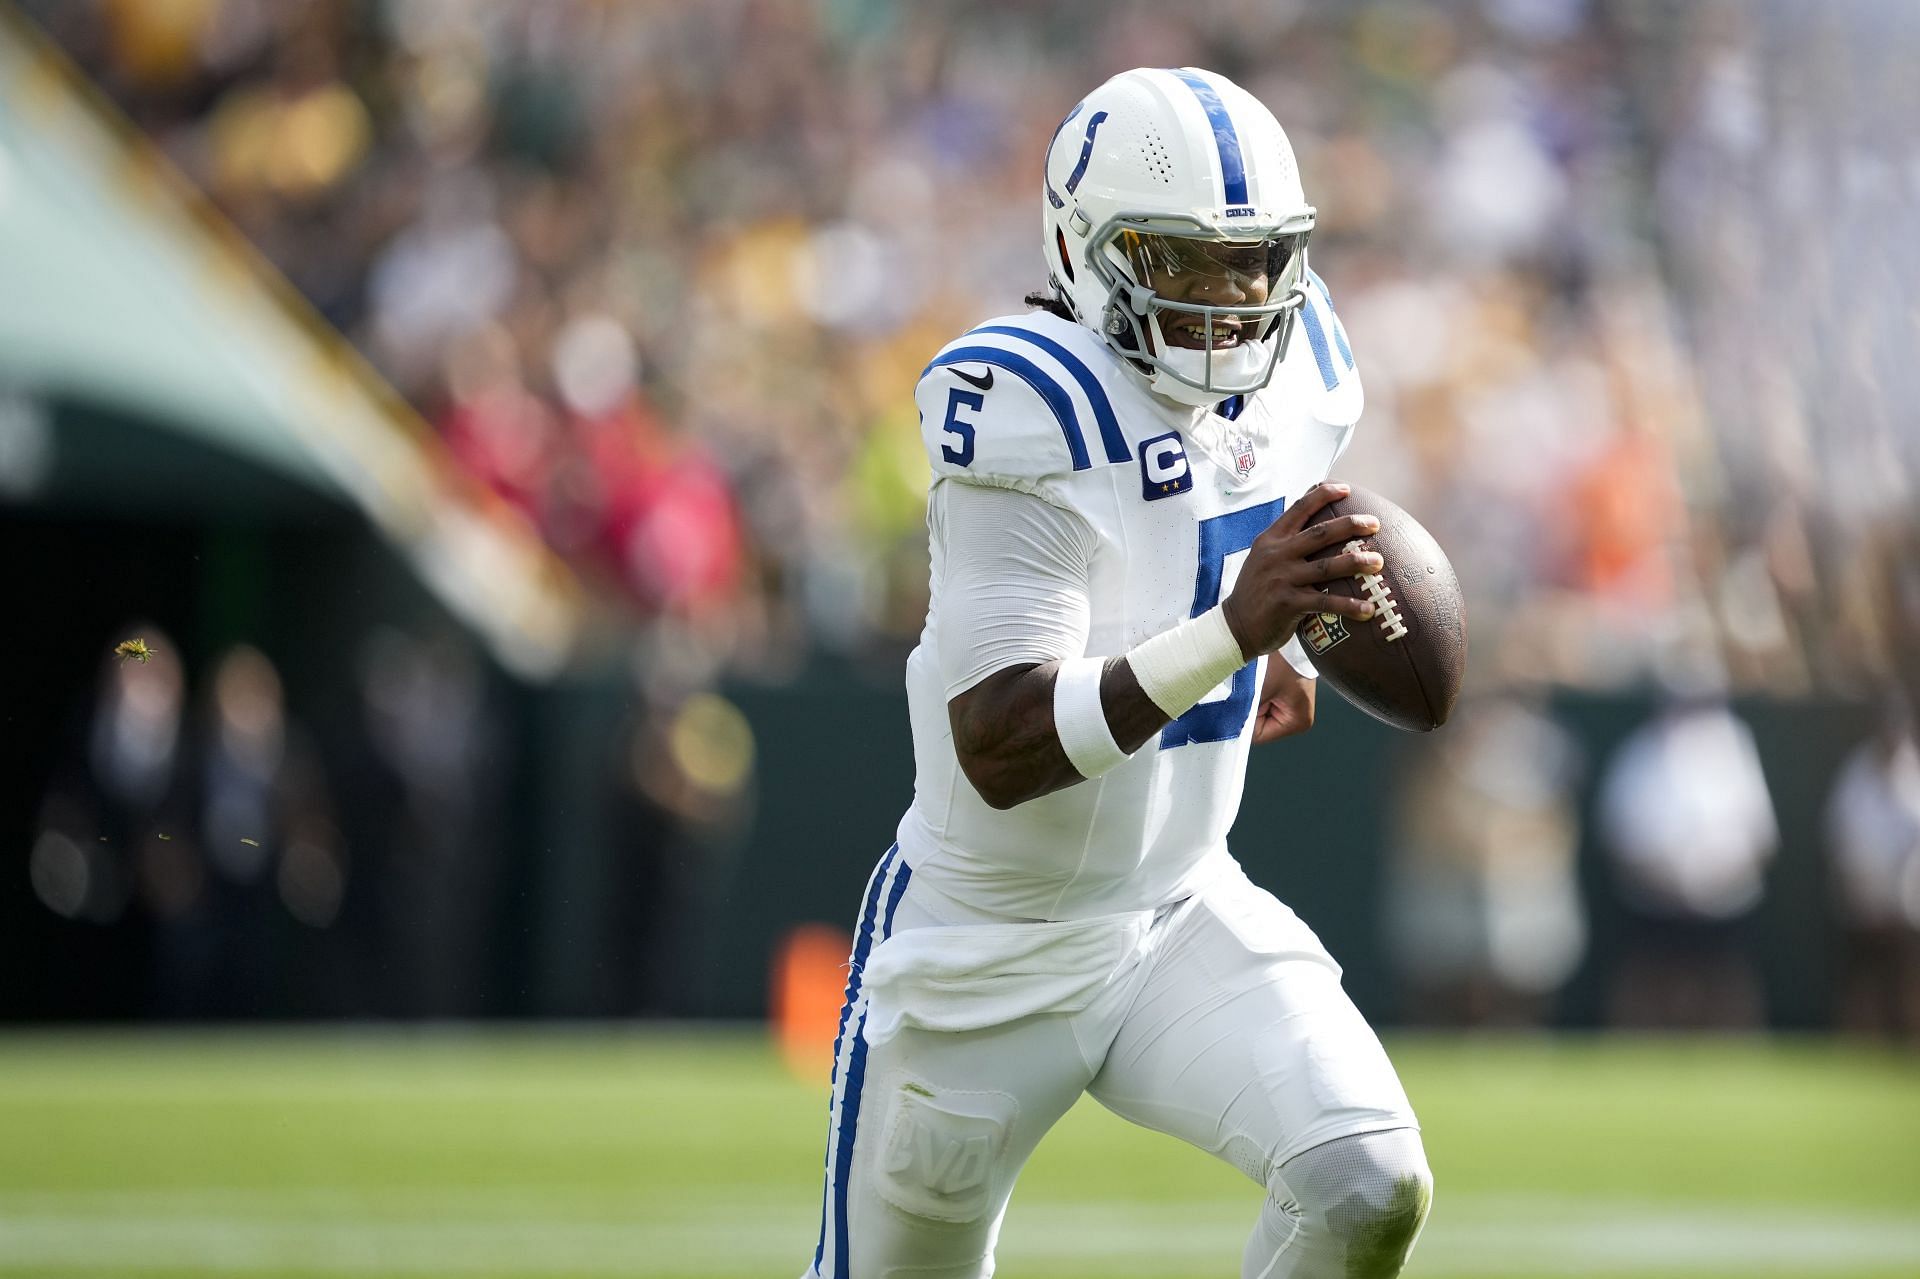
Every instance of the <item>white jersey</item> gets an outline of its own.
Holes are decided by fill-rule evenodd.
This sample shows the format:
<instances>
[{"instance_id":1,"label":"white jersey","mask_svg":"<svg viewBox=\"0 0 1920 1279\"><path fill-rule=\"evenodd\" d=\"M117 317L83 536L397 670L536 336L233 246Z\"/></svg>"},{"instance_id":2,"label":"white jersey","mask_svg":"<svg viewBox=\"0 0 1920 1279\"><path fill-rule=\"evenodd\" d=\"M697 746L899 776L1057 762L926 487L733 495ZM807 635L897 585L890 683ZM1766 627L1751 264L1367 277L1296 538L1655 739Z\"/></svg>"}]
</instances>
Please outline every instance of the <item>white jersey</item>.
<instances>
[{"instance_id":1,"label":"white jersey","mask_svg":"<svg viewBox=\"0 0 1920 1279\"><path fill-rule=\"evenodd\" d=\"M1320 282L1313 279L1284 361L1265 390L1217 405L1231 416L1156 401L1097 334L1043 312L988 321L944 347L922 375L916 394L936 499L943 484L966 483L1018 490L1079 516L1089 531L1085 651L1065 656L1112 656L1213 607L1231 589L1248 546L1292 501L1324 478L1345 447L1363 402L1352 354ZM937 639L940 611L969 607L942 591L950 553L935 500L930 502L931 600L927 626L906 670L917 768L914 802L898 827L899 848L921 884L984 916L1063 920L1158 907L1192 895L1230 864L1225 840L1239 806L1265 658L1249 664L1111 772L1002 811L987 806L959 769L949 724Z\"/></svg>"}]
</instances>

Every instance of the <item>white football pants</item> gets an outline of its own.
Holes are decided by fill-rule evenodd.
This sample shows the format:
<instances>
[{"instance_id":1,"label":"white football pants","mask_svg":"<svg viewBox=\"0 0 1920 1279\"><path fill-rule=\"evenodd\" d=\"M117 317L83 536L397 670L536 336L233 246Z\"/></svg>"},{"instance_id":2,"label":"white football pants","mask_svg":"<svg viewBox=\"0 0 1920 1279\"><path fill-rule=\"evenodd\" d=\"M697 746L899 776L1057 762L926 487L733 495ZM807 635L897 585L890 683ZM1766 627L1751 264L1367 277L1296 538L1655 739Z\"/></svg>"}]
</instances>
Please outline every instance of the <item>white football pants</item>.
<instances>
[{"instance_id":1,"label":"white football pants","mask_svg":"<svg viewBox=\"0 0 1920 1279\"><path fill-rule=\"evenodd\" d=\"M895 848L878 865L862 902L835 1059L821 1228L808 1279L989 1279L998 1232L1017 1176L1041 1138L1085 1091L1125 1119L1178 1137L1235 1165L1268 1192L1242 1261L1245 1279L1393 1278L1426 1217L1431 1184L1411 1107L1379 1041L1340 986L1338 966L1295 914L1235 870L1204 892L1156 914L1146 941L1087 1007L1075 1012L1035 1014L979 1030L940 1032L907 1025L884 1043L869 1044L861 969L874 946L899 930L979 923L912 880L911 869Z\"/></svg>"}]
</instances>

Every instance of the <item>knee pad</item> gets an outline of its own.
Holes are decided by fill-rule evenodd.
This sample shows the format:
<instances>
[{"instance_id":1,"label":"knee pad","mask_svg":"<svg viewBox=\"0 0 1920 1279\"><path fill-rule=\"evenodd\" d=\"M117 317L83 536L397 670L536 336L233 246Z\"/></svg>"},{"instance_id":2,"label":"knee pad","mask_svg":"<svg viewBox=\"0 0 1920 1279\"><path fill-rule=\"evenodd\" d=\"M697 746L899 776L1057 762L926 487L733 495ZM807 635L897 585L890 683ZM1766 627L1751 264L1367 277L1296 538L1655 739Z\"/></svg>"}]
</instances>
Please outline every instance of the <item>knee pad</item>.
<instances>
[{"instance_id":1,"label":"knee pad","mask_svg":"<svg viewBox=\"0 0 1920 1279\"><path fill-rule=\"evenodd\" d=\"M1343 1248L1347 1274L1355 1279L1391 1279L1399 1274L1427 1217L1431 1205L1433 1181L1417 1131L1399 1129L1336 1140L1298 1155L1277 1172L1275 1192L1293 1200L1302 1217L1317 1224Z\"/></svg>"},{"instance_id":2,"label":"knee pad","mask_svg":"<svg viewBox=\"0 0 1920 1279\"><path fill-rule=\"evenodd\" d=\"M891 1088L874 1170L875 1189L888 1204L911 1217L960 1225L985 1221L993 1207L995 1178L1019 1109L1015 1097L1002 1092L941 1090L908 1078Z\"/></svg>"},{"instance_id":3,"label":"knee pad","mask_svg":"<svg viewBox=\"0 0 1920 1279\"><path fill-rule=\"evenodd\" d=\"M1345 1244L1349 1274L1360 1279L1391 1279L1399 1274L1427 1218L1431 1202L1431 1180L1426 1173L1406 1173L1368 1193L1356 1189L1347 1199L1327 1210L1328 1231Z\"/></svg>"}]
</instances>

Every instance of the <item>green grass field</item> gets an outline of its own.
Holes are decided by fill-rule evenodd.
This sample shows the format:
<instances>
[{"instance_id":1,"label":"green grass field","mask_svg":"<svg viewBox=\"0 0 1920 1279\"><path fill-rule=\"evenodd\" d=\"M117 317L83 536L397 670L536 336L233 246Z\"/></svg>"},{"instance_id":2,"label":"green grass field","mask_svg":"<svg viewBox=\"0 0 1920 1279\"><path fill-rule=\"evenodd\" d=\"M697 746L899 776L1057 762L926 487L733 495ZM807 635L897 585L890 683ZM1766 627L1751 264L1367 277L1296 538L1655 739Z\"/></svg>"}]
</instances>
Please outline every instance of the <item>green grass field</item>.
<instances>
[{"instance_id":1,"label":"green grass field","mask_svg":"<svg viewBox=\"0 0 1920 1279\"><path fill-rule=\"evenodd\" d=\"M0 1274L45 1276L640 1275L678 1279L798 1275L816 1234L825 1084L791 1079L758 1035L519 1032L14 1035L0 1038ZM1439 1189L1412 1275L1920 1276L1920 1060L1817 1043L1398 1039L1390 1044L1423 1119ZM1225 1165L1082 1104L1042 1148L1015 1199L999 1254L1008 1279L1233 1275L1258 1193Z\"/></svg>"}]
</instances>

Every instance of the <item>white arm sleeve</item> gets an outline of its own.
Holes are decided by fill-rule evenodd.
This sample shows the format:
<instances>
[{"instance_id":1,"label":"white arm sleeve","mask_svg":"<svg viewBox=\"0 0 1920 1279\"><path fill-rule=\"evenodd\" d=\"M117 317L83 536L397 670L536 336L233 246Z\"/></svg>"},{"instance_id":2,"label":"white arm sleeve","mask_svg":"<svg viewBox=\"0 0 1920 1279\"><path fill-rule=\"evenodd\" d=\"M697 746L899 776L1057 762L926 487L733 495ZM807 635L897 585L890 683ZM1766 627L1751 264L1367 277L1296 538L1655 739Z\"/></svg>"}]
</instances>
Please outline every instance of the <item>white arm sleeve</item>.
<instances>
[{"instance_id":1,"label":"white arm sleeve","mask_svg":"<svg viewBox=\"0 0 1920 1279\"><path fill-rule=\"evenodd\" d=\"M930 519L939 571L935 582L934 636L946 698L951 699L994 672L1016 664L1039 663L1083 656L1090 627L1089 577L1096 536L1083 517L1027 493L947 479L933 486Z\"/></svg>"}]
</instances>

